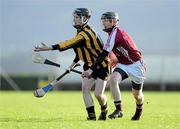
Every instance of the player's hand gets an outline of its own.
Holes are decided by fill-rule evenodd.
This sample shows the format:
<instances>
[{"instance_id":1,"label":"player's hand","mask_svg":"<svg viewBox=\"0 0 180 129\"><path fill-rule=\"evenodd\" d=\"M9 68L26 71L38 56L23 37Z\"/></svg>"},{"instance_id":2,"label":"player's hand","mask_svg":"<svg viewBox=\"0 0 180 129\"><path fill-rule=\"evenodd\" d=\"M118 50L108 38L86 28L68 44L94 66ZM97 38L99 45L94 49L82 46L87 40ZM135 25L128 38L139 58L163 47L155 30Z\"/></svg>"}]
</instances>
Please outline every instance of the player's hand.
<instances>
[{"instance_id":1,"label":"player's hand","mask_svg":"<svg viewBox=\"0 0 180 129\"><path fill-rule=\"evenodd\" d=\"M110 60L110 64L112 68L114 68L118 62L118 60L116 56L113 52L110 52L108 56Z\"/></svg>"},{"instance_id":2,"label":"player's hand","mask_svg":"<svg viewBox=\"0 0 180 129\"><path fill-rule=\"evenodd\" d=\"M117 64L118 62L118 60L114 59L110 61L110 64L113 69Z\"/></svg>"},{"instance_id":3,"label":"player's hand","mask_svg":"<svg viewBox=\"0 0 180 129\"><path fill-rule=\"evenodd\" d=\"M34 52L35 50L35 52L44 51L52 50L52 47L45 44L46 43L41 43L41 46L35 46Z\"/></svg>"},{"instance_id":4,"label":"player's hand","mask_svg":"<svg viewBox=\"0 0 180 129\"><path fill-rule=\"evenodd\" d=\"M93 71L91 69L87 69L89 70L84 71L81 76L84 78L84 77L89 78L90 78L91 75Z\"/></svg>"},{"instance_id":5,"label":"player's hand","mask_svg":"<svg viewBox=\"0 0 180 129\"><path fill-rule=\"evenodd\" d=\"M69 74L70 72L76 64L75 62L71 62L73 63L65 70L69 71Z\"/></svg>"}]
</instances>

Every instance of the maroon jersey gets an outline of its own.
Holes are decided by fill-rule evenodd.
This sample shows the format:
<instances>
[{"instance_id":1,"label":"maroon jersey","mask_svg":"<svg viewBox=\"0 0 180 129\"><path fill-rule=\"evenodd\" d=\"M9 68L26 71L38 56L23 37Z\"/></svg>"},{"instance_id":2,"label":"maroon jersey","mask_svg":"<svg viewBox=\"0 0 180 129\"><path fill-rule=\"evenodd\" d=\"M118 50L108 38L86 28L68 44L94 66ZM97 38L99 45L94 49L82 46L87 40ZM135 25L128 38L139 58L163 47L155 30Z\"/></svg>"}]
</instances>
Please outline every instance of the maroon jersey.
<instances>
[{"instance_id":1,"label":"maroon jersey","mask_svg":"<svg viewBox=\"0 0 180 129\"><path fill-rule=\"evenodd\" d=\"M118 60L118 63L125 64L132 64L137 61L141 59L141 53L137 48L135 44L129 35L123 30L118 27L115 27L109 35L109 37L106 44L104 46L104 50L108 51L109 52L113 51L116 56Z\"/></svg>"}]
</instances>

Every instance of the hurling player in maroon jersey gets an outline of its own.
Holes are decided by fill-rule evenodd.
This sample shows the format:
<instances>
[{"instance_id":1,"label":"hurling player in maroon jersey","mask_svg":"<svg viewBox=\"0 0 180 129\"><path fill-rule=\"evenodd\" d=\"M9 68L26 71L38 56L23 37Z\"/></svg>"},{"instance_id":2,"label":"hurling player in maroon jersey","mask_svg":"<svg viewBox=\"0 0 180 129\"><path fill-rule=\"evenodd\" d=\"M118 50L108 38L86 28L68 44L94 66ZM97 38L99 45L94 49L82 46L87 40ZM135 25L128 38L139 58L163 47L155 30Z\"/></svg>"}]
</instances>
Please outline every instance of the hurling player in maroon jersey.
<instances>
[{"instance_id":1,"label":"hurling player in maroon jersey","mask_svg":"<svg viewBox=\"0 0 180 129\"><path fill-rule=\"evenodd\" d=\"M90 69L84 72L84 76L90 76L99 65L110 52L112 52L116 55L117 61L116 67L111 75L110 85L112 94L113 95L115 108L116 108L113 113L108 116L111 119L120 118L123 116L121 95L119 87L119 83L125 79L130 78L132 86L132 93L135 99L136 103L136 111L131 120L139 120L141 116L143 107L144 100L144 96L142 92L143 87L145 70L145 66L143 62L141 53L137 48L135 44L129 35L122 29L117 25L119 20L119 17L117 13L113 12L107 12L102 14L101 19L103 30L104 31L108 33L108 39L105 45L104 46L103 51L99 56L96 61Z\"/></svg>"}]
</instances>

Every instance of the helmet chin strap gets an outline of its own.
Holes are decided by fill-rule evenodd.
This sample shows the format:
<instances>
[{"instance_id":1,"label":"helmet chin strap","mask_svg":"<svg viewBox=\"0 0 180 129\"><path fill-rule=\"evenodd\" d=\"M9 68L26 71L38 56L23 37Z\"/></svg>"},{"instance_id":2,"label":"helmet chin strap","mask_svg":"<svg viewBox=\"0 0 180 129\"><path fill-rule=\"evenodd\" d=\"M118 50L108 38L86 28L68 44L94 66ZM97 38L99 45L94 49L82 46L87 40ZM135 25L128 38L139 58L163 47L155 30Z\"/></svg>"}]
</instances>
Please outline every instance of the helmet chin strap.
<instances>
[{"instance_id":1,"label":"helmet chin strap","mask_svg":"<svg viewBox=\"0 0 180 129\"><path fill-rule=\"evenodd\" d=\"M80 29L81 27L81 25L75 25L74 23L73 27L77 29Z\"/></svg>"},{"instance_id":2,"label":"helmet chin strap","mask_svg":"<svg viewBox=\"0 0 180 129\"><path fill-rule=\"evenodd\" d=\"M103 31L107 32L111 32L113 28L104 28Z\"/></svg>"}]
</instances>

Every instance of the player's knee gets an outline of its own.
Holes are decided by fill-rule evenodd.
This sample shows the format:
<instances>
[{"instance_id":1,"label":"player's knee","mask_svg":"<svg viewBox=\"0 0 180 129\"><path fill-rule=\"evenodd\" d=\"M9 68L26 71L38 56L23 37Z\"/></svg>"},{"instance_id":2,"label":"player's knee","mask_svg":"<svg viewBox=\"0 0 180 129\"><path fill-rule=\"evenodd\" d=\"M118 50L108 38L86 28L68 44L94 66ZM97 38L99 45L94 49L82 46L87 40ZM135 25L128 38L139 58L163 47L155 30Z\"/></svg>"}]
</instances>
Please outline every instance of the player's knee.
<instances>
[{"instance_id":1,"label":"player's knee","mask_svg":"<svg viewBox=\"0 0 180 129\"><path fill-rule=\"evenodd\" d=\"M137 92L132 92L135 99L138 100L142 100L143 98L143 93L140 91L135 91Z\"/></svg>"},{"instance_id":2,"label":"player's knee","mask_svg":"<svg viewBox=\"0 0 180 129\"><path fill-rule=\"evenodd\" d=\"M142 96L139 94L133 94L135 99L138 100L142 99Z\"/></svg>"},{"instance_id":3,"label":"player's knee","mask_svg":"<svg viewBox=\"0 0 180 129\"><path fill-rule=\"evenodd\" d=\"M101 93L95 92L94 93L95 97L99 100L101 100L101 99L103 95Z\"/></svg>"}]
</instances>

